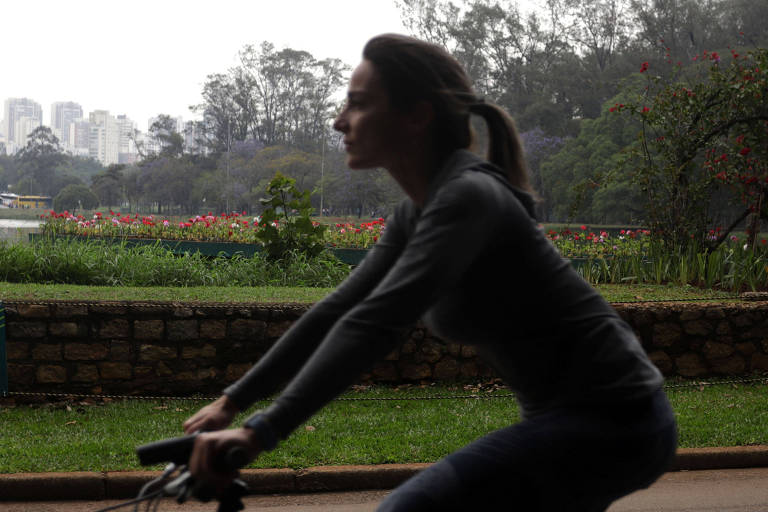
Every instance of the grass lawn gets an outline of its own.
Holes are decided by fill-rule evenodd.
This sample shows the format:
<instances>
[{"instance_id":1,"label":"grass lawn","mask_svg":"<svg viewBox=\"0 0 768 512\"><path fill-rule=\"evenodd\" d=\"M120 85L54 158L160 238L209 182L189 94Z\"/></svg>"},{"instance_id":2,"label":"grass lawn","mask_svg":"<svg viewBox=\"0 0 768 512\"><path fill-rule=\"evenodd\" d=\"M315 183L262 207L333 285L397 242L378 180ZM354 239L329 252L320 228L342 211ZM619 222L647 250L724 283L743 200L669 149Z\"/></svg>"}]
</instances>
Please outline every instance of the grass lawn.
<instances>
[{"instance_id":1,"label":"grass lawn","mask_svg":"<svg viewBox=\"0 0 768 512\"><path fill-rule=\"evenodd\" d=\"M274 450L257 459L253 467L282 467L299 468L320 465L432 462L484 434L517 421L519 417L517 405L505 389L479 390L475 388L429 386L400 389L380 387L350 391L342 397L364 400L338 400L331 403ZM139 469L134 447L155 440L181 435L181 422L207 402L188 400L128 400L103 403L65 402L0 408L0 423L4 427L0 440L0 473L62 471L106 471ZM765 383L668 387L667 392L678 418L681 447L735 446L768 443L768 387ZM474 394L488 399L453 398L437 400L418 399L445 395L454 396ZM376 398L397 398L393 400L369 400Z\"/></svg>"},{"instance_id":2,"label":"grass lawn","mask_svg":"<svg viewBox=\"0 0 768 512\"><path fill-rule=\"evenodd\" d=\"M70 300L187 301L238 302L312 303L321 299L331 292L334 288L278 287L116 287L103 286L54 285L0 282L0 300ZM723 297L735 297L732 293L708 289L702 289L689 286L645 285L600 285L596 287L609 302L620 302L642 300L678 300L708 298L719 300Z\"/></svg>"}]
</instances>

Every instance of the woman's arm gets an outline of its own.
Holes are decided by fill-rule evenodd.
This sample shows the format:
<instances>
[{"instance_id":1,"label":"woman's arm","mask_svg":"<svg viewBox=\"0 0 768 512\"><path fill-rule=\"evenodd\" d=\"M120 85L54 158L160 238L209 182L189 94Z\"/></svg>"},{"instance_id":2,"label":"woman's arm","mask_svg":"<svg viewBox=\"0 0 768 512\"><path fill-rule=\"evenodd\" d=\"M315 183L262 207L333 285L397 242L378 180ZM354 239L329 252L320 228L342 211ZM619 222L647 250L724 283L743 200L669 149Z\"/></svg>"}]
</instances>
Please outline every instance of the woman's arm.
<instances>
[{"instance_id":1,"label":"woman's arm","mask_svg":"<svg viewBox=\"0 0 768 512\"><path fill-rule=\"evenodd\" d=\"M224 390L224 395L241 410L247 409L253 402L271 395L283 384L296 374L339 318L361 301L378 284L394 263L403 249L404 237L395 214L388 222L381 239L369 253L358 268L332 293L314 306L297 320L291 327L249 371L239 380Z\"/></svg>"},{"instance_id":2,"label":"woman's arm","mask_svg":"<svg viewBox=\"0 0 768 512\"><path fill-rule=\"evenodd\" d=\"M492 244L494 225L502 220L494 218L496 191L488 180L468 180L461 178L446 184L422 213L404 250L393 267L363 300L343 315L328 332L321 344L279 398L264 411L264 416L279 438L283 438L330 400L343 391L365 370L392 350L401 338L401 333L410 326L446 291L456 286L475 259Z\"/></svg>"}]
</instances>

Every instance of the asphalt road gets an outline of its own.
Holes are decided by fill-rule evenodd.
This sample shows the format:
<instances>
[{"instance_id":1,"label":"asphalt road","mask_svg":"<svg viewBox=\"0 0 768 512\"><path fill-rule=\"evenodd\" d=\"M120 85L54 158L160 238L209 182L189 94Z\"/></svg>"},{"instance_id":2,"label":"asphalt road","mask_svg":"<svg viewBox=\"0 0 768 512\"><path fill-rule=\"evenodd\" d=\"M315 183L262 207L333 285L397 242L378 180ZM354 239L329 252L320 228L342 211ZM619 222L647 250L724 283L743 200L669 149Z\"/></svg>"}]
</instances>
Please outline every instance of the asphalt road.
<instances>
[{"instance_id":1,"label":"asphalt road","mask_svg":"<svg viewBox=\"0 0 768 512\"><path fill-rule=\"evenodd\" d=\"M768 509L768 468L749 469L695 471L668 473L649 489L635 493L616 502L608 512L764 512ZM246 499L246 511L267 510L271 512L372 512L387 491L254 496ZM94 512L106 506L120 503L116 501L67 502L30 502L24 503L0 502L0 512ZM216 511L216 504L188 503L180 506L171 500L164 500L158 512L207 511ZM482 505L478 504L477 510L482 510ZM121 508L125 512L133 508Z\"/></svg>"}]
</instances>

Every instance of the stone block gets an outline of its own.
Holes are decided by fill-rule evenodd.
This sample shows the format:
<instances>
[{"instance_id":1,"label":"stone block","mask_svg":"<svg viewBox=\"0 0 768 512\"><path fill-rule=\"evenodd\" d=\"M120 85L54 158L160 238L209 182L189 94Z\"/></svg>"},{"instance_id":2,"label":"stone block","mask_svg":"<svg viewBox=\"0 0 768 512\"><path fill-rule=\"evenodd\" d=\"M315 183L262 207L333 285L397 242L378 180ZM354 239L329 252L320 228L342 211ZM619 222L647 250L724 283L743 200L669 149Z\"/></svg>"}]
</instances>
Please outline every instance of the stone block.
<instances>
[{"instance_id":1,"label":"stone block","mask_svg":"<svg viewBox=\"0 0 768 512\"><path fill-rule=\"evenodd\" d=\"M453 357L448 357L435 364L434 373L434 379L443 381L452 380L459 376L461 372L461 368L458 362Z\"/></svg>"},{"instance_id":2,"label":"stone block","mask_svg":"<svg viewBox=\"0 0 768 512\"><path fill-rule=\"evenodd\" d=\"M72 378L72 382L83 382L92 383L97 382L99 378L99 374L98 370L96 366L91 364L78 364L76 367L76 371Z\"/></svg>"},{"instance_id":3,"label":"stone block","mask_svg":"<svg viewBox=\"0 0 768 512\"><path fill-rule=\"evenodd\" d=\"M758 348L754 343L748 342L740 343L735 345L736 350L740 353L744 355L751 355L757 352Z\"/></svg>"},{"instance_id":4,"label":"stone block","mask_svg":"<svg viewBox=\"0 0 768 512\"><path fill-rule=\"evenodd\" d=\"M479 376L479 369L477 363L473 361L463 361L460 366L460 372L462 377L469 378L474 378Z\"/></svg>"},{"instance_id":5,"label":"stone block","mask_svg":"<svg viewBox=\"0 0 768 512\"><path fill-rule=\"evenodd\" d=\"M132 346L130 342L126 341L113 340L110 344L110 359L114 361L128 361L132 359Z\"/></svg>"},{"instance_id":6,"label":"stone block","mask_svg":"<svg viewBox=\"0 0 768 512\"><path fill-rule=\"evenodd\" d=\"M173 316L176 318L192 318L194 315L194 309L187 307L178 307L173 309Z\"/></svg>"},{"instance_id":7,"label":"stone block","mask_svg":"<svg viewBox=\"0 0 768 512\"><path fill-rule=\"evenodd\" d=\"M441 359L445 348L443 344L430 340L422 342L420 349L417 353L416 361L419 362L435 363Z\"/></svg>"},{"instance_id":8,"label":"stone block","mask_svg":"<svg viewBox=\"0 0 768 512\"><path fill-rule=\"evenodd\" d=\"M733 346L722 343L708 341L704 343L703 351L704 355L708 361L712 362L713 361L729 357L735 352L735 348Z\"/></svg>"},{"instance_id":9,"label":"stone block","mask_svg":"<svg viewBox=\"0 0 768 512\"><path fill-rule=\"evenodd\" d=\"M401 354L405 354L406 355L415 353L417 349L417 345L414 341L410 340L406 340L401 346Z\"/></svg>"},{"instance_id":10,"label":"stone block","mask_svg":"<svg viewBox=\"0 0 768 512\"><path fill-rule=\"evenodd\" d=\"M88 317L88 306L84 305L56 304L51 305L52 311L52 316L56 318L63 318Z\"/></svg>"},{"instance_id":11,"label":"stone block","mask_svg":"<svg viewBox=\"0 0 768 512\"><path fill-rule=\"evenodd\" d=\"M703 320L695 320L693 321L685 322L683 328L685 333L689 335L700 336L706 336L711 334L712 329L711 325L707 322Z\"/></svg>"},{"instance_id":12,"label":"stone block","mask_svg":"<svg viewBox=\"0 0 768 512\"><path fill-rule=\"evenodd\" d=\"M735 326L740 327L748 327L753 325L753 319L751 313L743 313L739 314L731 316L731 321Z\"/></svg>"},{"instance_id":13,"label":"stone block","mask_svg":"<svg viewBox=\"0 0 768 512\"><path fill-rule=\"evenodd\" d=\"M130 337L130 322L126 319L119 318L117 319L111 319L102 321L99 330L99 336L102 338L126 338Z\"/></svg>"},{"instance_id":14,"label":"stone block","mask_svg":"<svg viewBox=\"0 0 768 512\"><path fill-rule=\"evenodd\" d=\"M457 343L452 342L447 344L447 351L451 356L455 357L459 357L461 354L461 345Z\"/></svg>"},{"instance_id":15,"label":"stone block","mask_svg":"<svg viewBox=\"0 0 768 512\"><path fill-rule=\"evenodd\" d=\"M37 360L42 360L57 361L62 360L62 344L57 344L37 343L32 350L32 359Z\"/></svg>"},{"instance_id":16,"label":"stone block","mask_svg":"<svg viewBox=\"0 0 768 512\"><path fill-rule=\"evenodd\" d=\"M750 363L750 367L751 371L768 371L768 355L761 353L756 353L751 356Z\"/></svg>"},{"instance_id":17,"label":"stone block","mask_svg":"<svg viewBox=\"0 0 768 512\"><path fill-rule=\"evenodd\" d=\"M45 338L47 331L47 324L42 321L26 321L24 322L8 321L6 325L8 339L36 339Z\"/></svg>"},{"instance_id":18,"label":"stone block","mask_svg":"<svg viewBox=\"0 0 768 512\"><path fill-rule=\"evenodd\" d=\"M190 346L186 346L182 347L181 355L182 359L207 358L214 358L216 355L216 349L213 345L207 344L200 347Z\"/></svg>"},{"instance_id":19,"label":"stone block","mask_svg":"<svg viewBox=\"0 0 768 512\"><path fill-rule=\"evenodd\" d=\"M678 374L685 377L695 377L705 375L707 372L707 368L699 355L695 353L686 353L675 359L675 362L678 370Z\"/></svg>"},{"instance_id":20,"label":"stone block","mask_svg":"<svg viewBox=\"0 0 768 512\"><path fill-rule=\"evenodd\" d=\"M746 362L743 357L737 354L731 356L726 358L711 362L712 370L713 372L724 375L738 375L743 373L746 367Z\"/></svg>"},{"instance_id":21,"label":"stone block","mask_svg":"<svg viewBox=\"0 0 768 512\"><path fill-rule=\"evenodd\" d=\"M699 319L703 316L703 312L699 309L688 309L681 312L679 317L681 321L685 323L690 321Z\"/></svg>"},{"instance_id":22,"label":"stone block","mask_svg":"<svg viewBox=\"0 0 768 512\"><path fill-rule=\"evenodd\" d=\"M134 321L134 338L138 340L147 341L158 341L163 339L165 326L165 321L158 319L152 320L138 320Z\"/></svg>"},{"instance_id":23,"label":"stone block","mask_svg":"<svg viewBox=\"0 0 768 512\"><path fill-rule=\"evenodd\" d=\"M19 304L16 309L19 316L23 318L49 318L51 315L49 306L44 304Z\"/></svg>"},{"instance_id":24,"label":"stone block","mask_svg":"<svg viewBox=\"0 0 768 512\"><path fill-rule=\"evenodd\" d=\"M102 379L107 380L126 380L132 378L132 368L130 364L126 362L103 362L98 364L99 373Z\"/></svg>"},{"instance_id":25,"label":"stone block","mask_svg":"<svg viewBox=\"0 0 768 512\"><path fill-rule=\"evenodd\" d=\"M711 308L707 308L704 316L708 319L717 320L726 318L726 315L724 311L721 307L713 307Z\"/></svg>"},{"instance_id":26,"label":"stone block","mask_svg":"<svg viewBox=\"0 0 768 512\"><path fill-rule=\"evenodd\" d=\"M253 365L249 363L237 363L227 365L225 373L225 378L227 382L232 382L237 380L243 376Z\"/></svg>"},{"instance_id":27,"label":"stone block","mask_svg":"<svg viewBox=\"0 0 768 512\"><path fill-rule=\"evenodd\" d=\"M284 334L293 324L295 322L286 320L281 322L273 322L267 325L266 336L269 338L278 338Z\"/></svg>"},{"instance_id":28,"label":"stone block","mask_svg":"<svg viewBox=\"0 0 768 512\"><path fill-rule=\"evenodd\" d=\"M722 321L718 323L718 324L715 330L715 334L719 336L726 336L731 334L732 332L730 324L726 321Z\"/></svg>"},{"instance_id":29,"label":"stone block","mask_svg":"<svg viewBox=\"0 0 768 512\"><path fill-rule=\"evenodd\" d=\"M462 345L461 350L461 357L467 359L477 357L477 352L476 348L472 345Z\"/></svg>"},{"instance_id":30,"label":"stone block","mask_svg":"<svg viewBox=\"0 0 768 512\"><path fill-rule=\"evenodd\" d=\"M9 387L12 389L18 389L18 386L28 386L33 384L36 370L35 365L20 364L8 363L7 369L8 373Z\"/></svg>"},{"instance_id":31,"label":"stone block","mask_svg":"<svg viewBox=\"0 0 768 512\"><path fill-rule=\"evenodd\" d=\"M68 360L102 360L107 358L108 352L106 345L102 344L68 343L64 345L64 358Z\"/></svg>"},{"instance_id":32,"label":"stone block","mask_svg":"<svg viewBox=\"0 0 768 512\"><path fill-rule=\"evenodd\" d=\"M178 357L178 351L176 347L152 345L140 345L139 356L139 360L144 361L155 361L175 359Z\"/></svg>"},{"instance_id":33,"label":"stone block","mask_svg":"<svg viewBox=\"0 0 768 512\"><path fill-rule=\"evenodd\" d=\"M161 361L157 363L155 367L155 371L156 375L161 376L169 376L174 374L173 370L172 370L163 362Z\"/></svg>"},{"instance_id":34,"label":"stone block","mask_svg":"<svg viewBox=\"0 0 768 512\"><path fill-rule=\"evenodd\" d=\"M168 340L173 341L180 341L195 340L199 339L199 332L197 320L192 319L190 320L169 320L166 325L168 333Z\"/></svg>"},{"instance_id":35,"label":"stone block","mask_svg":"<svg viewBox=\"0 0 768 512\"><path fill-rule=\"evenodd\" d=\"M9 361L27 359L30 355L30 344L26 342L18 341L6 342L6 356Z\"/></svg>"},{"instance_id":36,"label":"stone block","mask_svg":"<svg viewBox=\"0 0 768 512\"><path fill-rule=\"evenodd\" d=\"M230 322L230 337L234 340L258 340L262 339L266 328L266 322L261 320L241 319L237 319Z\"/></svg>"},{"instance_id":37,"label":"stone block","mask_svg":"<svg viewBox=\"0 0 768 512\"><path fill-rule=\"evenodd\" d=\"M226 320L214 319L202 319L199 324L200 332L200 338L208 340L220 340L226 338Z\"/></svg>"},{"instance_id":38,"label":"stone block","mask_svg":"<svg viewBox=\"0 0 768 512\"><path fill-rule=\"evenodd\" d=\"M652 342L653 346L658 347L671 347L682 338L682 330L678 324L666 322L654 325L653 329Z\"/></svg>"},{"instance_id":39,"label":"stone block","mask_svg":"<svg viewBox=\"0 0 768 512\"><path fill-rule=\"evenodd\" d=\"M399 377L396 365L391 362L377 362L371 371L374 380L385 382L395 382L399 380Z\"/></svg>"},{"instance_id":40,"label":"stone block","mask_svg":"<svg viewBox=\"0 0 768 512\"><path fill-rule=\"evenodd\" d=\"M41 383L46 383L56 384L65 383L67 380L66 368L64 366L56 365L42 365L37 368L35 374L36 382Z\"/></svg>"},{"instance_id":41,"label":"stone block","mask_svg":"<svg viewBox=\"0 0 768 512\"><path fill-rule=\"evenodd\" d=\"M670 357L666 352L662 351L649 352L648 356L651 361L659 370L664 376L670 376L674 375L674 363Z\"/></svg>"},{"instance_id":42,"label":"stone block","mask_svg":"<svg viewBox=\"0 0 768 512\"><path fill-rule=\"evenodd\" d=\"M49 325L49 332L51 337L62 338L71 338L86 334L80 328L78 323L74 322L51 322ZM87 330L87 326L83 327Z\"/></svg>"},{"instance_id":43,"label":"stone block","mask_svg":"<svg viewBox=\"0 0 768 512\"><path fill-rule=\"evenodd\" d=\"M402 365L401 370L402 377L407 380L422 380L431 378L432 373L431 367L427 364L422 363L420 364L409 364L411 363Z\"/></svg>"}]
</instances>

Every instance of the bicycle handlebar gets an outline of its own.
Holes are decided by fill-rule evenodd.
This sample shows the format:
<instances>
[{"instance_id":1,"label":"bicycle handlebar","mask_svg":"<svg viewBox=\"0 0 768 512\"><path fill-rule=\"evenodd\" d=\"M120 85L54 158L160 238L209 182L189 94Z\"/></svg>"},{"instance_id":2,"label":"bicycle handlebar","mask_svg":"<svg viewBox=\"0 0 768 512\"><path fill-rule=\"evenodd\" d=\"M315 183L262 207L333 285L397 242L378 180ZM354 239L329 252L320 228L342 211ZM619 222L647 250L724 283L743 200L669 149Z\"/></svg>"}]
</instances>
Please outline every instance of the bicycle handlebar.
<instances>
[{"instance_id":1,"label":"bicycle handlebar","mask_svg":"<svg viewBox=\"0 0 768 512\"><path fill-rule=\"evenodd\" d=\"M141 465L149 465L166 462L171 462L177 465L187 464L193 449L195 439L199 433L162 440L150 443L137 447L136 451ZM223 472L236 470L246 465L249 459L247 451L241 447L232 447L216 461L216 468Z\"/></svg>"}]
</instances>

